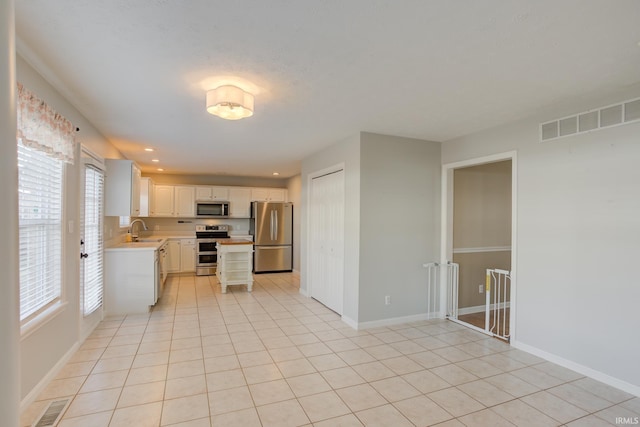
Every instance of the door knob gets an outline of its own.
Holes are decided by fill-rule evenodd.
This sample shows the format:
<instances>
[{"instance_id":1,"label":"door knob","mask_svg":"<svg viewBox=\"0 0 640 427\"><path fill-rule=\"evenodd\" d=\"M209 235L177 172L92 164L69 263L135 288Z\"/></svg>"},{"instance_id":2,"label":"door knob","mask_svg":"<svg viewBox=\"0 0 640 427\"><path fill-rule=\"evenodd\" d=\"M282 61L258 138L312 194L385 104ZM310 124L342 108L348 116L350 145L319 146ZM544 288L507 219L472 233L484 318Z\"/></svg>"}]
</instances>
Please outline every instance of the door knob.
<instances>
[{"instance_id":1,"label":"door knob","mask_svg":"<svg viewBox=\"0 0 640 427\"><path fill-rule=\"evenodd\" d=\"M81 260L83 258L87 258L89 256L88 253L81 253L80 256Z\"/></svg>"}]
</instances>

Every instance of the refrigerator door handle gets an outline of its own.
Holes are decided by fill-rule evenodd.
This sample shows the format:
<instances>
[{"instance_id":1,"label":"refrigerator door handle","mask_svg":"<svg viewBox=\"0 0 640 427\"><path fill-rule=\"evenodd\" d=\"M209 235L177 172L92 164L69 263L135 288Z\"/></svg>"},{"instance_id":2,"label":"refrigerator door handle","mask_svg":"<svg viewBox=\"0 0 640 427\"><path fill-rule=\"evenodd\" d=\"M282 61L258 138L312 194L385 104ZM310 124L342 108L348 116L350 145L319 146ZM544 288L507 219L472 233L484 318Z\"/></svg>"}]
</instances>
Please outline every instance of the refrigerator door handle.
<instances>
[{"instance_id":1,"label":"refrigerator door handle","mask_svg":"<svg viewBox=\"0 0 640 427\"><path fill-rule=\"evenodd\" d=\"M274 240L273 234L274 226L274 212L272 209L270 212L270 239L273 240Z\"/></svg>"},{"instance_id":2,"label":"refrigerator door handle","mask_svg":"<svg viewBox=\"0 0 640 427\"><path fill-rule=\"evenodd\" d=\"M275 225L274 234L274 240L277 240L278 238L278 216L277 211L274 210Z\"/></svg>"}]
</instances>

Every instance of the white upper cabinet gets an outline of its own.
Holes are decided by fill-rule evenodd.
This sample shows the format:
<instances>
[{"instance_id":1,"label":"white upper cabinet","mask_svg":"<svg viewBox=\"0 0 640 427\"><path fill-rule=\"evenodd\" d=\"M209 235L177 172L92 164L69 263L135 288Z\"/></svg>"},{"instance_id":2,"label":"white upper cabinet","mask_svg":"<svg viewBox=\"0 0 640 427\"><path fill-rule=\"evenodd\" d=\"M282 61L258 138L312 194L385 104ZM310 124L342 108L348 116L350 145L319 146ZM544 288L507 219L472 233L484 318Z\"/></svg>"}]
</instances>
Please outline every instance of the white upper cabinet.
<instances>
[{"instance_id":1,"label":"white upper cabinet","mask_svg":"<svg viewBox=\"0 0 640 427\"><path fill-rule=\"evenodd\" d=\"M146 177L142 177L140 180L141 183L140 188L140 212L139 216L144 217L148 217L152 215L151 213L153 210L153 204L154 186L153 182L150 178Z\"/></svg>"},{"instance_id":2,"label":"white upper cabinet","mask_svg":"<svg viewBox=\"0 0 640 427\"><path fill-rule=\"evenodd\" d=\"M195 217L195 188L192 186L175 186L175 216L180 217Z\"/></svg>"},{"instance_id":3,"label":"white upper cabinet","mask_svg":"<svg viewBox=\"0 0 640 427\"><path fill-rule=\"evenodd\" d=\"M279 188L265 188L206 186L171 185L150 185L149 196L151 210L148 216L163 217L172 217L195 218L195 205L197 201L228 201L230 206L229 218L250 218L250 206L252 201L286 202L288 197L287 189Z\"/></svg>"},{"instance_id":4,"label":"white upper cabinet","mask_svg":"<svg viewBox=\"0 0 640 427\"><path fill-rule=\"evenodd\" d=\"M196 186L196 194L195 196L197 201L229 201L229 187L211 186Z\"/></svg>"},{"instance_id":5,"label":"white upper cabinet","mask_svg":"<svg viewBox=\"0 0 640 427\"><path fill-rule=\"evenodd\" d=\"M287 190L279 188L251 188L251 201L265 201L282 202L286 201L287 195Z\"/></svg>"},{"instance_id":6,"label":"white upper cabinet","mask_svg":"<svg viewBox=\"0 0 640 427\"><path fill-rule=\"evenodd\" d=\"M230 218L250 218L251 188L244 188L240 187L236 188L229 188Z\"/></svg>"},{"instance_id":7,"label":"white upper cabinet","mask_svg":"<svg viewBox=\"0 0 640 427\"><path fill-rule=\"evenodd\" d=\"M105 216L140 216L140 184L141 174L140 170L134 162L129 160L111 159L107 159L106 162L107 171L105 185Z\"/></svg>"},{"instance_id":8,"label":"white upper cabinet","mask_svg":"<svg viewBox=\"0 0 640 427\"><path fill-rule=\"evenodd\" d=\"M154 190L153 208L150 216L166 217L170 217L174 216L175 208L174 186L170 185L155 185Z\"/></svg>"}]
</instances>

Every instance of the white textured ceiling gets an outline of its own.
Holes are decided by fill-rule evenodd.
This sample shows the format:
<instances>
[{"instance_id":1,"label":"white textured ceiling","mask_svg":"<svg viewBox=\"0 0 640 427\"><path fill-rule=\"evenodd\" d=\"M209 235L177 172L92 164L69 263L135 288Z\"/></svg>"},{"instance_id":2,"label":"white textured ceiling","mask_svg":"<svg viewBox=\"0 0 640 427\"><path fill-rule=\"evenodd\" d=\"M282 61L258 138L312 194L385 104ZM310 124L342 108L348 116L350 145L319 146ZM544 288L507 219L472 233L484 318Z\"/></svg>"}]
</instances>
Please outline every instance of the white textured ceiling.
<instances>
[{"instance_id":1,"label":"white textured ceiling","mask_svg":"<svg viewBox=\"0 0 640 427\"><path fill-rule=\"evenodd\" d=\"M442 141L524 117L563 100L615 90L640 82L640 1L636 0L428 0L257 0L249 1L181 0L117 0L95 1L59 0L16 0L16 28L22 55L39 69L125 156L140 163L147 173L155 170L143 148L153 146L167 173L267 176L277 170L285 177L299 173L300 159L360 131L364 131ZM225 121L205 113L205 91L222 82L233 82L255 93L255 116L239 121Z\"/></svg>"}]
</instances>

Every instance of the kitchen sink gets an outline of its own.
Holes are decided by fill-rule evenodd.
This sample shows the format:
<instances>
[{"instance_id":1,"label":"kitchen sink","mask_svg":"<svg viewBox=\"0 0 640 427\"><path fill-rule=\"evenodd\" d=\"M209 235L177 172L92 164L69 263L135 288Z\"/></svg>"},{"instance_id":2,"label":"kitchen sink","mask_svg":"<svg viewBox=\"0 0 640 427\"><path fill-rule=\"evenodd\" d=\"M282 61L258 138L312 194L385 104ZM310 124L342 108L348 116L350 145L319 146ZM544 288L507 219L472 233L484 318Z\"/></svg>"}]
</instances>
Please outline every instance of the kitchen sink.
<instances>
[{"instance_id":1,"label":"kitchen sink","mask_svg":"<svg viewBox=\"0 0 640 427\"><path fill-rule=\"evenodd\" d=\"M160 242L164 239L160 238L148 238L146 239L142 238L144 239L138 239L133 242L136 243L155 243Z\"/></svg>"}]
</instances>

